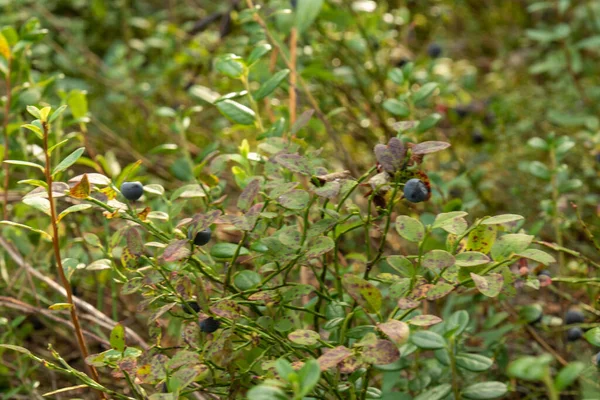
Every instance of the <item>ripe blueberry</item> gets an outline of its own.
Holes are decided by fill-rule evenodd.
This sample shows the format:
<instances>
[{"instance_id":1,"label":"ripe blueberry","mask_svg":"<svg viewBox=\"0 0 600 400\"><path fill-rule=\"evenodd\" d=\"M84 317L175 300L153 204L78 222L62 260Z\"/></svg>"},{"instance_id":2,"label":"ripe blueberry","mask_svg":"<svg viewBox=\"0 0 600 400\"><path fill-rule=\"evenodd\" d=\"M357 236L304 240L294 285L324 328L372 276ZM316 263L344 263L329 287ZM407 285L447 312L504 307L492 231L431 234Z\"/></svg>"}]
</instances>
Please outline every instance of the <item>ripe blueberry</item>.
<instances>
[{"instance_id":1,"label":"ripe blueberry","mask_svg":"<svg viewBox=\"0 0 600 400\"><path fill-rule=\"evenodd\" d=\"M582 329L578 327L573 327L575 328L570 328L567 332L567 340L571 342L571 341L575 341L580 339L583 335L583 331Z\"/></svg>"},{"instance_id":2,"label":"ripe blueberry","mask_svg":"<svg viewBox=\"0 0 600 400\"><path fill-rule=\"evenodd\" d=\"M216 331L220 326L220 322L212 317L210 317L201 321L199 325L202 332L208 333L212 333Z\"/></svg>"},{"instance_id":3,"label":"ripe blueberry","mask_svg":"<svg viewBox=\"0 0 600 400\"><path fill-rule=\"evenodd\" d=\"M471 109L469 105L460 105L456 107L453 110L460 119L464 118L470 114Z\"/></svg>"},{"instance_id":4,"label":"ripe blueberry","mask_svg":"<svg viewBox=\"0 0 600 400\"><path fill-rule=\"evenodd\" d=\"M482 143L486 140L485 139L482 133L478 130L474 130L472 133L472 142L477 145Z\"/></svg>"},{"instance_id":5,"label":"ripe blueberry","mask_svg":"<svg viewBox=\"0 0 600 400\"><path fill-rule=\"evenodd\" d=\"M583 313L581 311L577 310L570 310L566 313L565 318L565 324L569 325L570 324L582 323L585 321L585 317Z\"/></svg>"},{"instance_id":6,"label":"ripe blueberry","mask_svg":"<svg viewBox=\"0 0 600 400\"><path fill-rule=\"evenodd\" d=\"M121 186L120 190L124 197L128 200L133 201L138 200L142 196L143 192L143 187L141 183L136 181L137 182L124 182Z\"/></svg>"},{"instance_id":7,"label":"ripe blueberry","mask_svg":"<svg viewBox=\"0 0 600 400\"><path fill-rule=\"evenodd\" d=\"M188 304L183 306L183 311L188 314L190 314L189 311L190 308L194 310L197 314L200 310L200 307L197 302L193 301L189 301L186 303Z\"/></svg>"},{"instance_id":8,"label":"ripe blueberry","mask_svg":"<svg viewBox=\"0 0 600 400\"><path fill-rule=\"evenodd\" d=\"M415 203L421 202L427 200L429 196L429 191L427 187L421 180L417 179L411 179L407 181L404 187L404 197L409 201Z\"/></svg>"},{"instance_id":9,"label":"ripe blueberry","mask_svg":"<svg viewBox=\"0 0 600 400\"><path fill-rule=\"evenodd\" d=\"M551 277L551 273L550 271L545 269L546 270L543 270L538 273L538 277L541 276L546 276Z\"/></svg>"},{"instance_id":10,"label":"ripe blueberry","mask_svg":"<svg viewBox=\"0 0 600 400\"><path fill-rule=\"evenodd\" d=\"M594 358L596 360L594 360L598 368L600 368L600 352L596 354Z\"/></svg>"},{"instance_id":11,"label":"ripe blueberry","mask_svg":"<svg viewBox=\"0 0 600 400\"><path fill-rule=\"evenodd\" d=\"M435 59L436 58L440 57L442 53L442 49L440 45L436 43L433 43L429 45L427 49L427 52L430 57Z\"/></svg>"},{"instance_id":12,"label":"ripe blueberry","mask_svg":"<svg viewBox=\"0 0 600 400\"><path fill-rule=\"evenodd\" d=\"M206 245L209 241L210 241L212 232L210 228L206 229L198 232L195 236L193 241L195 245L200 246ZM191 235L191 230L190 233Z\"/></svg>"},{"instance_id":13,"label":"ripe blueberry","mask_svg":"<svg viewBox=\"0 0 600 400\"><path fill-rule=\"evenodd\" d=\"M397 61L396 65L398 68L402 68L403 67L410 62L410 59L406 57L401 57L400 60Z\"/></svg>"}]
</instances>

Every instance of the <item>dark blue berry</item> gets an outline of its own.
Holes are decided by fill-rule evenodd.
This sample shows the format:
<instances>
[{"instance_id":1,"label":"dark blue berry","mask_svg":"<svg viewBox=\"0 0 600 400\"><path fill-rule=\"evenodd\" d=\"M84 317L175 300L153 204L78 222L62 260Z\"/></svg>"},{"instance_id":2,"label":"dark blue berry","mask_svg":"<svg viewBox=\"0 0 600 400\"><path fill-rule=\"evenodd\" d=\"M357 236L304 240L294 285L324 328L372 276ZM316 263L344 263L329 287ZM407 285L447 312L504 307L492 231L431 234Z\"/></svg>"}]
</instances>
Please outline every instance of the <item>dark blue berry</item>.
<instances>
[{"instance_id":1,"label":"dark blue berry","mask_svg":"<svg viewBox=\"0 0 600 400\"><path fill-rule=\"evenodd\" d=\"M472 133L472 140L473 144L477 145L482 144L485 140L485 138L481 132L482 131L476 130L475 129Z\"/></svg>"},{"instance_id":2,"label":"dark blue berry","mask_svg":"<svg viewBox=\"0 0 600 400\"><path fill-rule=\"evenodd\" d=\"M596 354L594 358L595 360L596 365L599 369L600 367L600 352Z\"/></svg>"},{"instance_id":3,"label":"dark blue berry","mask_svg":"<svg viewBox=\"0 0 600 400\"><path fill-rule=\"evenodd\" d=\"M428 46L427 52L430 57L435 59L436 58L440 57L442 53L442 49L440 45L436 43L433 43Z\"/></svg>"},{"instance_id":4,"label":"dark blue berry","mask_svg":"<svg viewBox=\"0 0 600 400\"><path fill-rule=\"evenodd\" d=\"M409 201L415 203L421 202L427 200L429 196L429 191L427 187L421 180L417 179L411 179L407 181L404 187L404 197Z\"/></svg>"},{"instance_id":5,"label":"dark blue berry","mask_svg":"<svg viewBox=\"0 0 600 400\"><path fill-rule=\"evenodd\" d=\"M200 246L206 245L210 240L211 238L212 232L210 228L206 229L198 232L195 236L193 241L195 245Z\"/></svg>"},{"instance_id":6,"label":"dark blue berry","mask_svg":"<svg viewBox=\"0 0 600 400\"><path fill-rule=\"evenodd\" d=\"M210 317L200 322L200 328L202 332L208 333L212 333L216 331L220 326L220 322L212 317Z\"/></svg>"},{"instance_id":7,"label":"dark blue berry","mask_svg":"<svg viewBox=\"0 0 600 400\"><path fill-rule=\"evenodd\" d=\"M183 306L183 311L188 314L189 314L189 310L190 308L194 310L197 314L200 310L200 307L197 302L193 301L189 301L186 303L188 304Z\"/></svg>"},{"instance_id":8,"label":"dark blue berry","mask_svg":"<svg viewBox=\"0 0 600 400\"><path fill-rule=\"evenodd\" d=\"M574 341L579 340L582 336L583 338L583 331L582 329L578 327L573 327L575 328L570 328L567 332L567 340L570 341Z\"/></svg>"},{"instance_id":9,"label":"dark blue berry","mask_svg":"<svg viewBox=\"0 0 600 400\"><path fill-rule=\"evenodd\" d=\"M460 119L464 118L469 115L469 114L471 111L471 109L469 105L462 105L455 107L453 110Z\"/></svg>"},{"instance_id":10,"label":"dark blue berry","mask_svg":"<svg viewBox=\"0 0 600 400\"><path fill-rule=\"evenodd\" d=\"M585 321L585 317L583 313L581 311L577 310L570 310L566 313L565 318L565 324L569 325L570 324L582 323Z\"/></svg>"},{"instance_id":11,"label":"dark blue berry","mask_svg":"<svg viewBox=\"0 0 600 400\"><path fill-rule=\"evenodd\" d=\"M124 197L129 200L132 201L138 200L143 194L143 185L139 182L124 182L121 186L120 190Z\"/></svg>"},{"instance_id":12,"label":"dark blue berry","mask_svg":"<svg viewBox=\"0 0 600 400\"><path fill-rule=\"evenodd\" d=\"M539 272L538 276L542 276L542 275L550 277L552 276L550 271L548 270L541 270L543 271Z\"/></svg>"},{"instance_id":13,"label":"dark blue berry","mask_svg":"<svg viewBox=\"0 0 600 400\"><path fill-rule=\"evenodd\" d=\"M406 57L402 57L403 58L399 58L401 59L397 61L396 65L398 68L402 68L403 67L410 62L410 59Z\"/></svg>"}]
</instances>

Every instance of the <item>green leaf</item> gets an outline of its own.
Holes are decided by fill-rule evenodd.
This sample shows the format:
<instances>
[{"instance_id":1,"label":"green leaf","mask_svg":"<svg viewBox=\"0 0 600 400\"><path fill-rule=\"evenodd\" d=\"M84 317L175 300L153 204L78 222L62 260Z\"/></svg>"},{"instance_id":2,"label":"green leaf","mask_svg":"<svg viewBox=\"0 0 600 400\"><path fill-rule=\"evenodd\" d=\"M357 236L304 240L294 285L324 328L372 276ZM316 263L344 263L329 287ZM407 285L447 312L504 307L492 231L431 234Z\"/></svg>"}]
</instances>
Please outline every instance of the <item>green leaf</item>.
<instances>
[{"instance_id":1,"label":"green leaf","mask_svg":"<svg viewBox=\"0 0 600 400\"><path fill-rule=\"evenodd\" d=\"M24 128L33 132L38 138L43 140L43 133L42 129L37 126L33 124L25 124L20 126L22 127L20 128Z\"/></svg>"},{"instance_id":2,"label":"green leaf","mask_svg":"<svg viewBox=\"0 0 600 400\"><path fill-rule=\"evenodd\" d=\"M110 344L113 349L118 351L123 352L125 348L125 330L122 324L118 323L112 330L110 336Z\"/></svg>"},{"instance_id":3,"label":"green leaf","mask_svg":"<svg viewBox=\"0 0 600 400\"><path fill-rule=\"evenodd\" d=\"M403 71L399 68L394 68L389 71L387 78L392 81L398 85L402 85L404 82L404 76Z\"/></svg>"},{"instance_id":4,"label":"green leaf","mask_svg":"<svg viewBox=\"0 0 600 400\"><path fill-rule=\"evenodd\" d=\"M311 360L306 361L304 365L298 372L299 381L300 385L300 390L299 397L301 398L309 394L317 384L320 379L320 373L321 373L319 365L317 361L313 359L309 359Z\"/></svg>"},{"instance_id":5,"label":"green leaf","mask_svg":"<svg viewBox=\"0 0 600 400\"><path fill-rule=\"evenodd\" d=\"M446 345L444 338L439 334L432 331L419 331L414 333L410 336L410 340L413 344L419 348L428 350L432 350L444 348Z\"/></svg>"},{"instance_id":6,"label":"green leaf","mask_svg":"<svg viewBox=\"0 0 600 400\"><path fill-rule=\"evenodd\" d=\"M226 117L232 121L239 124L246 125L252 125L255 121L255 112L251 109L243 105L232 100L224 100L217 103L216 102L216 106L221 113Z\"/></svg>"},{"instance_id":7,"label":"green leaf","mask_svg":"<svg viewBox=\"0 0 600 400\"><path fill-rule=\"evenodd\" d=\"M527 258L535 261L544 265L548 265L552 263L556 262L555 258L549 254L543 251L536 249L527 249L517 254L520 257Z\"/></svg>"},{"instance_id":8,"label":"green leaf","mask_svg":"<svg viewBox=\"0 0 600 400\"><path fill-rule=\"evenodd\" d=\"M68 138L52 146L48 149L48 154L50 154L56 149L60 147L69 142L70 139Z\"/></svg>"},{"instance_id":9,"label":"green leaf","mask_svg":"<svg viewBox=\"0 0 600 400\"><path fill-rule=\"evenodd\" d=\"M565 389L575 382L581 373L585 370L586 366L584 363L576 361L577 362L572 362L563 367L556 377L554 385L559 392Z\"/></svg>"},{"instance_id":10,"label":"green leaf","mask_svg":"<svg viewBox=\"0 0 600 400\"><path fill-rule=\"evenodd\" d=\"M434 113L421 120L415 129L419 133L425 132L426 131L437 125L442 118L442 115L438 113Z\"/></svg>"},{"instance_id":11,"label":"green leaf","mask_svg":"<svg viewBox=\"0 0 600 400\"><path fill-rule=\"evenodd\" d=\"M412 400L440 400L445 399L452 390L451 384L443 384L435 387L427 391L422 393Z\"/></svg>"},{"instance_id":12,"label":"green leaf","mask_svg":"<svg viewBox=\"0 0 600 400\"><path fill-rule=\"evenodd\" d=\"M421 241L424 237L425 230L423 224L418 220L414 218L407 216L402 215L397 217L395 224L396 230L400 236L412 242L417 242Z\"/></svg>"},{"instance_id":13,"label":"green leaf","mask_svg":"<svg viewBox=\"0 0 600 400\"><path fill-rule=\"evenodd\" d=\"M0 224L12 226L22 228L39 234L46 239L51 241L52 240L52 236L46 232L38 229L33 228L27 225L17 223L10 221L0 221Z\"/></svg>"},{"instance_id":14,"label":"green leaf","mask_svg":"<svg viewBox=\"0 0 600 400\"><path fill-rule=\"evenodd\" d=\"M418 90L418 91L413 94L413 99L415 103L418 103L423 101L433 94L433 93L438 86L438 84L434 82L430 82L425 84Z\"/></svg>"},{"instance_id":15,"label":"green leaf","mask_svg":"<svg viewBox=\"0 0 600 400\"><path fill-rule=\"evenodd\" d=\"M410 110L406 103L400 101L396 99L386 99L383 104L383 108L387 111L396 116L403 118L407 117L410 113Z\"/></svg>"},{"instance_id":16,"label":"green leaf","mask_svg":"<svg viewBox=\"0 0 600 400\"><path fill-rule=\"evenodd\" d=\"M258 101L266 97L272 93L286 78L289 75L290 71L289 69L285 69L276 73L270 78L260 86L260 87L253 95L254 99Z\"/></svg>"},{"instance_id":17,"label":"green leaf","mask_svg":"<svg viewBox=\"0 0 600 400\"><path fill-rule=\"evenodd\" d=\"M228 260L232 258L235 253L236 249L238 245L234 243L218 243L211 247L210 254L214 258L222 260L226 259ZM245 247L241 247L239 254L241 256L249 254L249 250Z\"/></svg>"},{"instance_id":18,"label":"green leaf","mask_svg":"<svg viewBox=\"0 0 600 400\"><path fill-rule=\"evenodd\" d=\"M32 354L29 350L23 347L14 345L4 344L0 344L0 349L7 349L19 352L23 354L30 355Z\"/></svg>"},{"instance_id":19,"label":"green leaf","mask_svg":"<svg viewBox=\"0 0 600 400\"><path fill-rule=\"evenodd\" d=\"M466 398L476 400L484 400L500 398L506 394L508 390L507 385L501 382L492 381L490 382L484 382L471 385L467 387L462 391L462 395Z\"/></svg>"},{"instance_id":20,"label":"green leaf","mask_svg":"<svg viewBox=\"0 0 600 400\"><path fill-rule=\"evenodd\" d=\"M520 215L512 214L503 214L505 215L500 215L484 219L481 223L481 224L485 225L489 225L502 224L515 221L522 220L524 217Z\"/></svg>"},{"instance_id":21,"label":"green leaf","mask_svg":"<svg viewBox=\"0 0 600 400\"><path fill-rule=\"evenodd\" d=\"M40 111L37 107L33 106L27 106L26 108L29 113L36 118L41 120L42 119L41 116Z\"/></svg>"},{"instance_id":22,"label":"green leaf","mask_svg":"<svg viewBox=\"0 0 600 400\"><path fill-rule=\"evenodd\" d=\"M477 354L461 353L456 356L456 364L460 367L469 371L476 372L482 372L487 370L493 365L493 360L489 358L482 355Z\"/></svg>"},{"instance_id":23,"label":"green leaf","mask_svg":"<svg viewBox=\"0 0 600 400\"><path fill-rule=\"evenodd\" d=\"M84 153L85 149L86 148L82 147L76 150L59 163L55 168L52 173L53 176L65 170L75 163L82 155Z\"/></svg>"},{"instance_id":24,"label":"green leaf","mask_svg":"<svg viewBox=\"0 0 600 400\"><path fill-rule=\"evenodd\" d=\"M92 207L92 205L88 204L78 204L69 207L63 211L58 215L57 221L59 222L67 215L71 213L82 211L88 209Z\"/></svg>"},{"instance_id":25,"label":"green leaf","mask_svg":"<svg viewBox=\"0 0 600 400\"><path fill-rule=\"evenodd\" d=\"M226 54L221 56L217 57L215 64L215 69L219 72L223 74L232 78L240 78L244 73L246 68L243 62L242 58L234 54Z\"/></svg>"},{"instance_id":26,"label":"green leaf","mask_svg":"<svg viewBox=\"0 0 600 400\"><path fill-rule=\"evenodd\" d=\"M67 98L67 104L68 104L72 114L75 119L79 119L87 116L88 110L88 105L85 91L79 90L71 90Z\"/></svg>"},{"instance_id":27,"label":"green leaf","mask_svg":"<svg viewBox=\"0 0 600 400\"><path fill-rule=\"evenodd\" d=\"M441 228L447 224L451 224L453 220L466 216L469 213L462 211L453 211L455 212L442 213L437 215L432 226L433 229L437 228Z\"/></svg>"},{"instance_id":28,"label":"green leaf","mask_svg":"<svg viewBox=\"0 0 600 400\"><path fill-rule=\"evenodd\" d=\"M548 354L544 354L538 357L528 356L522 357L510 363L507 369L508 375L519 379L530 381L541 381L546 375L550 373L549 368L550 363L553 361L553 357Z\"/></svg>"},{"instance_id":29,"label":"green leaf","mask_svg":"<svg viewBox=\"0 0 600 400\"><path fill-rule=\"evenodd\" d=\"M295 24L299 32L302 33L312 24L320 12L323 4L323 0L302 0L297 2L297 7L295 11Z\"/></svg>"},{"instance_id":30,"label":"green leaf","mask_svg":"<svg viewBox=\"0 0 600 400\"><path fill-rule=\"evenodd\" d=\"M518 253L525 251L532 241L534 237L532 235L520 234L505 234L496 240L491 250L492 259L497 262L503 261Z\"/></svg>"},{"instance_id":31,"label":"green leaf","mask_svg":"<svg viewBox=\"0 0 600 400\"><path fill-rule=\"evenodd\" d=\"M38 168L39 169L43 172L44 171L44 167L38 164L31 162L16 160L5 160L4 163L15 165L25 166L30 167Z\"/></svg>"},{"instance_id":32,"label":"green leaf","mask_svg":"<svg viewBox=\"0 0 600 400\"><path fill-rule=\"evenodd\" d=\"M452 332L456 336L462 334L467 327L469 323L469 313L465 310L460 310L453 313L450 317L446 319L445 324L446 332Z\"/></svg>"},{"instance_id":33,"label":"green leaf","mask_svg":"<svg viewBox=\"0 0 600 400\"><path fill-rule=\"evenodd\" d=\"M262 44L257 45L252 51L248 57L247 60L248 65L251 66L255 63L261 58L272 50L272 46L270 44L266 43L262 43Z\"/></svg>"},{"instance_id":34,"label":"green leaf","mask_svg":"<svg viewBox=\"0 0 600 400\"><path fill-rule=\"evenodd\" d=\"M234 277L234 283L237 288L243 291L250 289L257 286L261 283L261 276L257 272L249 270L244 270L237 273Z\"/></svg>"},{"instance_id":35,"label":"green leaf","mask_svg":"<svg viewBox=\"0 0 600 400\"><path fill-rule=\"evenodd\" d=\"M256 386L250 389L247 394L247 400L289 400L289 398L284 391L276 387L272 386L268 386L265 384L261 384L263 385Z\"/></svg>"},{"instance_id":36,"label":"green leaf","mask_svg":"<svg viewBox=\"0 0 600 400\"><path fill-rule=\"evenodd\" d=\"M29 198L25 198L23 199L23 203L28 205L40 211L49 216L51 216L50 203L48 199L41 197L31 197Z\"/></svg>"},{"instance_id":37,"label":"green leaf","mask_svg":"<svg viewBox=\"0 0 600 400\"><path fill-rule=\"evenodd\" d=\"M66 105L62 105L55 110L50 117L49 122L51 123L59 117L64 111L67 107Z\"/></svg>"},{"instance_id":38,"label":"green leaf","mask_svg":"<svg viewBox=\"0 0 600 400\"><path fill-rule=\"evenodd\" d=\"M584 336L587 341L591 344L595 346L600 347L600 327L596 327L587 331Z\"/></svg>"}]
</instances>

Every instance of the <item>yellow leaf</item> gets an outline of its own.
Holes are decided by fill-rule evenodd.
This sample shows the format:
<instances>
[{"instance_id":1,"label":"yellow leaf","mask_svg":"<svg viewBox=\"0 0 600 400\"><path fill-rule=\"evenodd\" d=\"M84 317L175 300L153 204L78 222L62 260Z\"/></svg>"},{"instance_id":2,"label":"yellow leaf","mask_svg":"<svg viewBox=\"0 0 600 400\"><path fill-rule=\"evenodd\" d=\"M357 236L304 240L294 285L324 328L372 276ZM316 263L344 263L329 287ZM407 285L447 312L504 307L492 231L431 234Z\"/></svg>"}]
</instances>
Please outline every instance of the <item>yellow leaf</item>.
<instances>
[{"instance_id":1,"label":"yellow leaf","mask_svg":"<svg viewBox=\"0 0 600 400\"><path fill-rule=\"evenodd\" d=\"M2 33L0 33L0 55L7 59L5 60L10 60L11 56L11 52L10 47L6 39Z\"/></svg>"},{"instance_id":2,"label":"yellow leaf","mask_svg":"<svg viewBox=\"0 0 600 400\"><path fill-rule=\"evenodd\" d=\"M116 198L117 194L117 192L110 187L106 187L106 188L100 190L100 192L101 192L107 196L108 200L112 200Z\"/></svg>"},{"instance_id":3,"label":"yellow leaf","mask_svg":"<svg viewBox=\"0 0 600 400\"><path fill-rule=\"evenodd\" d=\"M84 174L79 183L70 189L69 194L72 197L79 199L86 199L90 194L90 184L88 179L87 174Z\"/></svg>"},{"instance_id":4,"label":"yellow leaf","mask_svg":"<svg viewBox=\"0 0 600 400\"><path fill-rule=\"evenodd\" d=\"M138 216L142 221L146 221L149 213L150 213L151 209L150 207L146 207L146 208L139 213L138 212Z\"/></svg>"},{"instance_id":5,"label":"yellow leaf","mask_svg":"<svg viewBox=\"0 0 600 400\"><path fill-rule=\"evenodd\" d=\"M56 303L49 306L50 311L51 310L64 310L72 308L72 304L68 303Z\"/></svg>"}]
</instances>

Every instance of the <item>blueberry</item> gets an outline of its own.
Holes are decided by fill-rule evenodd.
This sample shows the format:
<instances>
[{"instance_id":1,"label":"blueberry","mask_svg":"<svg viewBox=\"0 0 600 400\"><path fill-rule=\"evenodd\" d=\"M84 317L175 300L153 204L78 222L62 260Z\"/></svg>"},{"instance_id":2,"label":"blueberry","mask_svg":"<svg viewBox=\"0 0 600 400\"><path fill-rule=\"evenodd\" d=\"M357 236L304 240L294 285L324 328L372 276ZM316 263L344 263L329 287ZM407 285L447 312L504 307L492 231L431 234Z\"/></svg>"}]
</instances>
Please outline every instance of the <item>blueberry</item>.
<instances>
[{"instance_id":1,"label":"blueberry","mask_svg":"<svg viewBox=\"0 0 600 400\"><path fill-rule=\"evenodd\" d=\"M442 53L442 49L440 45L436 43L433 43L429 45L427 49L427 52L430 57L435 59L436 58L440 57Z\"/></svg>"},{"instance_id":2,"label":"blueberry","mask_svg":"<svg viewBox=\"0 0 600 400\"><path fill-rule=\"evenodd\" d=\"M193 301L189 301L185 303L187 303L187 307L185 304L183 307L183 311L188 314L189 314L189 310L190 308L194 310L197 314L200 310L200 307L197 302Z\"/></svg>"},{"instance_id":3,"label":"blueberry","mask_svg":"<svg viewBox=\"0 0 600 400\"><path fill-rule=\"evenodd\" d=\"M410 59L406 57L401 57L400 60L397 61L396 65L398 68L402 68L403 67L410 62Z\"/></svg>"},{"instance_id":4,"label":"blueberry","mask_svg":"<svg viewBox=\"0 0 600 400\"><path fill-rule=\"evenodd\" d=\"M596 162L600 163L600 153L597 153L595 156L595 158Z\"/></svg>"},{"instance_id":5,"label":"blueberry","mask_svg":"<svg viewBox=\"0 0 600 400\"><path fill-rule=\"evenodd\" d=\"M297 0L292 0L290 1L292 9L294 9L294 11L297 7Z\"/></svg>"},{"instance_id":6,"label":"blueberry","mask_svg":"<svg viewBox=\"0 0 600 400\"><path fill-rule=\"evenodd\" d=\"M482 144L485 140L485 139L482 133L478 130L474 130L472 133L472 141L474 145Z\"/></svg>"},{"instance_id":7,"label":"blueberry","mask_svg":"<svg viewBox=\"0 0 600 400\"><path fill-rule=\"evenodd\" d=\"M124 182L121 186L120 190L124 197L129 200L132 201L138 200L142 195L143 193L143 187L141 183L136 181L137 182Z\"/></svg>"},{"instance_id":8,"label":"blueberry","mask_svg":"<svg viewBox=\"0 0 600 400\"><path fill-rule=\"evenodd\" d=\"M467 105L462 105L455 107L453 110L460 119L464 118L470 114L471 108Z\"/></svg>"},{"instance_id":9,"label":"blueberry","mask_svg":"<svg viewBox=\"0 0 600 400\"><path fill-rule=\"evenodd\" d=\"M582 323L585 321L585 317L583 313L581 311L577 310L570 310L566 313L565 320L565 324L569 325L570 324Z\"/></svg>"},{"instance_id":10,"label":"blueberry","mask_svg":"<svg viewBox=\"0 0 600 400\"><path fill-rule=\"evenodd\" d=\"M220 322L212 317L209 317L209 318L202 320L199 325L202 332L208 333L212 333L216 331L220 326Z\"/></svg>"},{"instance_id":11,"label":"blueberry","mask_svg":"<svg viewBox=\"0 0 600 400\"><path fill-rule=\"evenodd\" d=\"M429 197L429 191L427 187L421 180L417 179L411 179L407 181L404 187L404 197L409 201L415 203L421 202L427 200Z\"/></svg>"},{"instance_id":12,"label":"blueberry","mask_svg":"<svg viewBox=\"0 0 600 400\"><path fill-rule=\"evenodd\" d=\"M538 273L538 277L544 275L542 276L546 276L551 277L552 276L550 271L545 269Z\"/></svg>"},{"instance_id":13,"label":"blueberry","mask_svg":"<svg viewBox=\"0 0 600 400\"><path fill-rule=\"evenodd\" d=\"M595 360L595 362L598 368L600 368L600 352L596 354L594 358Z\"/></svg>"},{"instance_id":14,"label":"blueberry","mask_svg":"<svg viewBox=\"0 0 600 400\"><path fill-rule=\"evenodd\" d=\"M583 331L582 329L578 327L573 327L575 328L570 328L567 332L567 340L571 342L579 340L583 335Z\"/></svg>"},{"instance_id":15,"label":"blueberry","mask_svg":"<svg viewBox=\"0 0 600 400\"><path fill-rule=\"evenodd\" d=\"M210 228L206 229L198 232L195 236L193 241L195 245L200 246L206 245L209 241L210 241L212 232Z\"/></svg>"}]
</instances>

